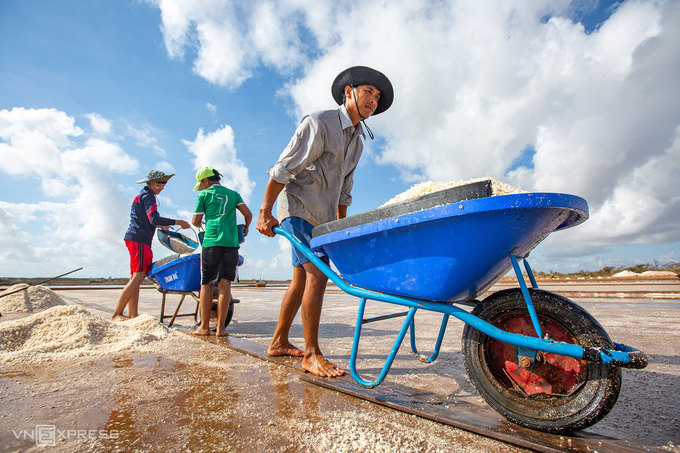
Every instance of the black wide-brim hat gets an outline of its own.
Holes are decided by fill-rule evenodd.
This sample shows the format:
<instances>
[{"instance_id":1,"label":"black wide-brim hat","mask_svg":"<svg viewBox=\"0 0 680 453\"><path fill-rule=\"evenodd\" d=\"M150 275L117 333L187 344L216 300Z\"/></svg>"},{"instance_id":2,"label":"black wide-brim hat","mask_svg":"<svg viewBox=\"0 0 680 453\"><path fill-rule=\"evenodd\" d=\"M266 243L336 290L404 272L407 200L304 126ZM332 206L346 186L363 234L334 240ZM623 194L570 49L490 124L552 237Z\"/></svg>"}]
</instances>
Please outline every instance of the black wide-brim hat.
<instances>
[{"instance_id":1,"label":"black wide-brim hat","mask_svg":"<svg viewBox=\"0 0 680 453\"><path fill-rule=\"evenodd\" d=\"M338 105L343 104L344 94L344 89L347 85L354 87L361 85L371 85L377 88L381 94L377 107L373 115L376 115L385 111L391 106L394 96L392 84L386 76L381 72L371 68L363 66L355 66L342 71L335 79L331 87L332 95Z\"/></svg>"}]
</instances>

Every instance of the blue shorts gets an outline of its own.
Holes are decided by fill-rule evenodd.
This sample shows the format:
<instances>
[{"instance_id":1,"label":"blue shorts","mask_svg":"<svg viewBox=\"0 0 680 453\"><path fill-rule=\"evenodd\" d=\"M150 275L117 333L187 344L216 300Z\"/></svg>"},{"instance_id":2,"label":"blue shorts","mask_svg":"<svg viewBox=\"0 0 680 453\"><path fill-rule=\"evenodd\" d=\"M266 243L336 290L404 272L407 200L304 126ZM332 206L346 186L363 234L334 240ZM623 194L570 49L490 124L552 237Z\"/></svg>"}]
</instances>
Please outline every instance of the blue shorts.
<instances>
[{"instance_id":1,"label":"blue shorts","mask_svg":"<svg viewBox=\"0 0 680 453\"><path fill-rule=\"evenodd\" d=\"M280 225L283 229L289 232L306 246L310 248L310 243L312 236L313 225L301 218L297 217L288 217L281 222ZM294 246L291 243L292 251L292 263L293 267L300 267L305 263L310 262L310 260ZM328 263L328 256L322 251L314 251L314 254Z\"/></svg>"}]
</instances>

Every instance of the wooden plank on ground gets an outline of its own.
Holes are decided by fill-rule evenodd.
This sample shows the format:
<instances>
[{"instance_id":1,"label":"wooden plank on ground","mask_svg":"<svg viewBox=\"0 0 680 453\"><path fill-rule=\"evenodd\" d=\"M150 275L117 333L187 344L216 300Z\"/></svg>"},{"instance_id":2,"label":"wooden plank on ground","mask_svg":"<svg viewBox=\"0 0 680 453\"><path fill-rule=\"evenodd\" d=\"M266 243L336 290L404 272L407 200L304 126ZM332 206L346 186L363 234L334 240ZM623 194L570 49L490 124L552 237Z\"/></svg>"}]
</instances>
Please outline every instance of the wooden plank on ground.
<instances>
[{"instance_id":1,"label":"wooden plank on ground","mask_svg":"<svg viewBox=\"0 0 680 453\"><path fill-rule=\"evenodd\" d=\"M335 379L322 378L303 372L300 358L282 357L268 357L266 350L266 346L246 339L230 336L219 338L210 336L199 338L256 358L290 368L299 374L302 381L404 412L528 449L543 452L586 451L631 453L645 451L664 451L657 448L643 445L630 441L605 437L593 434L585 430L572 435L556 435L523 428L507 421L487 405L478 405L462 400L457 400L442 402L440 396L430 392L395 383L385 382L373 389L366 389L357 384L349 374Z\"/></svg>"}]
</instances>

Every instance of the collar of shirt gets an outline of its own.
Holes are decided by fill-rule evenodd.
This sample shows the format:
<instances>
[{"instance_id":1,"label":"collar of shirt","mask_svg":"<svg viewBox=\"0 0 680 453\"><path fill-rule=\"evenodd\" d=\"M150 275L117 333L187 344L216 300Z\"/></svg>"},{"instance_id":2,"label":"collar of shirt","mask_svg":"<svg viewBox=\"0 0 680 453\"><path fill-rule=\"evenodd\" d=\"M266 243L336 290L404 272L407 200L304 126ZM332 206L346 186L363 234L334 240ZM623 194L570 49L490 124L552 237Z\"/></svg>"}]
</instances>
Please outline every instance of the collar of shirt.
<instances>
[{"instance_id":1,"label":"collar of shirt","mask_svg":"<svg viewBox=\"0 0 680 453\"><path fill-rule=\"evenodd\" d=\"M361 134L364 139L365 139L363 128L360 121L357 125L358 131L355 131L355 127L352 123L351 119L343 103L339 108L339 113L342 129L344 130L348 128L352 128L351 132L355 133L357 132Z\"/></svg>"},{"instance_id":2,"label":"collar of shirt","mask_svg":"<svg viewBox=\"0 0 680 453\"><path fill-rule=\"evenodd\" d=\"M149 194L155 197L155 195L151 189L148 185L146 185L142 188L141 192L144 192Z\"/></svg>"}]
</instances>

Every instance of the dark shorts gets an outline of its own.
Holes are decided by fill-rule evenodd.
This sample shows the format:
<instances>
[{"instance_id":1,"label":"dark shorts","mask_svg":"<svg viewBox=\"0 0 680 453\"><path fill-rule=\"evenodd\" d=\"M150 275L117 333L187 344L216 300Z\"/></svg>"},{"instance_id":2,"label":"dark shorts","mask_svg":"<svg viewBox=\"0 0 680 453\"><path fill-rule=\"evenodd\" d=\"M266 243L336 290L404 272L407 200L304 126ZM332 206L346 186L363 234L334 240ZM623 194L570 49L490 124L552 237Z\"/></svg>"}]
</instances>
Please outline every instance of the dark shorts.
<instances>
[{"instance_id":1,"label":"dark shorts","mask_svg":"<svg viewBox=\"0 0 680 453\"><path fill-rule=\"evenodd\" d=\"M143 243L133 241L125 240L125 243L130 255L130 273L133 274L139 272L143 272L148 273L151 269L153 260L153 256L151 247Z\"/></svg>"},{"instance_id":2,"label":"dark shorts","mask_svg":"<svg viewBox=\"0 0 680 453\"><path fill-rule=\"evenodd\" d=\"M236 268L238 264L239 257L238 252L238 247L214 246L203 248L201 252L201 285L216 284L220 279L224 278L230 281L234 281L236 276Z\"/></svg>"},{"instance_id":3,"label":"dark shorts","mask_svg":"<svg viewBox=\"0 0 680 453\"><path fill-rule=\"evenodd\" d=\"M310 248L310 242L312 238L312 230L314 227L310 223L303 219L298 217L288 217L281 222L280 225L283 229L289 232L306 246ZM292 254L292 263L293 267L300 267L305 263L306 263L311 261L302 253L298 251L296 247L291 244ZM328 263L328 256L322 251L314 251L314 254L320 258L325 262Z\"/></svg>"}]
</instances>

